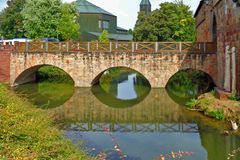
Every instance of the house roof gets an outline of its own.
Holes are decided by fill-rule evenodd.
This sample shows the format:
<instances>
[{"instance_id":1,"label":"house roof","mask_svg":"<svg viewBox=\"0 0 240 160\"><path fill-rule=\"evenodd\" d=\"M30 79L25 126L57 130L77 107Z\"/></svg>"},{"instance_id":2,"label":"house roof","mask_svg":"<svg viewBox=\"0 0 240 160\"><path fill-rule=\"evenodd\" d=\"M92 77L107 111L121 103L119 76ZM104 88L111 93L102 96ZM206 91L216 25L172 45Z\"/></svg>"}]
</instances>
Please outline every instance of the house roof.
<instances>
[{"instance_id":1,"label":"house roof","mask_svg":"<svg viewBox=\"0 0 240 160\"><path fill-rule=\"evenodd\" d=\"M128 30L121 27L118 27L117 25L117 30L126 31L127 33Z\"/></svg>"},{"instance_id":2,"label":"house roof","mask_svg":"<svg viewBox=\"0 0 240 160\"><path fill-rule=\"evenodd\" d=\"M129 41L133 40L133 36L130 34L117 34L109 33L108 35L109 39L117 40L122 41ZM102 34L101 33L97 32L88 32L90 34L98 37Z\"/></svg>"},{"instance_id":3,"label":"house roof","mask_svg":"<svg viewBox=\"0 0 240 160\"><path fill-rule=\"evenodd\" d=\"M112 16L116 16L107 11L89 2L85 0L77 0L77 8L80 13L93 13L100 14L104 14Z\"/></svg>"},{"instance_id":4,"label":"house roof","mask_svg":"<svg viewBox=\"0 0 240 160\"><path fill-rule=\"evenodd\" d=\"M142 0L140 4L141 5L151 5L150 1L148 0Z\"/></svg>"},{"instance_id":5,"label":"house roof","mask_svg":"<svg viewBox=\"0 0 240 160\"><path fill-rule=\"evenodd\" d=\"M197 16L204 3L205 0L201 0L195 13L194 16L195 18Z\"/></svg>"}]
</instances>

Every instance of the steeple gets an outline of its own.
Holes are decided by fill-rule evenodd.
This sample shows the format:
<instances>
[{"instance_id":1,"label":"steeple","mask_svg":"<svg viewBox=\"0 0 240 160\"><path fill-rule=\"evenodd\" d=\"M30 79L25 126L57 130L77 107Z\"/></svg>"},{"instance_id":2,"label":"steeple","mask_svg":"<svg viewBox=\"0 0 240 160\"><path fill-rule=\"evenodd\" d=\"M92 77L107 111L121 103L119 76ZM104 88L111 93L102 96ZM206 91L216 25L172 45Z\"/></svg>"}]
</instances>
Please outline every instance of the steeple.
<instances>
[{"instance_id":1,"label":"steeple","mask_svg":"<svg viewBox=\"0 0 240 160\"><path fill-rule=\"evenodd\" d=\"M144 13L147 15L151 13L151 4L149 0L142 0L140 4L140 11L146 12Z\"/></svg>"}]
</instances>

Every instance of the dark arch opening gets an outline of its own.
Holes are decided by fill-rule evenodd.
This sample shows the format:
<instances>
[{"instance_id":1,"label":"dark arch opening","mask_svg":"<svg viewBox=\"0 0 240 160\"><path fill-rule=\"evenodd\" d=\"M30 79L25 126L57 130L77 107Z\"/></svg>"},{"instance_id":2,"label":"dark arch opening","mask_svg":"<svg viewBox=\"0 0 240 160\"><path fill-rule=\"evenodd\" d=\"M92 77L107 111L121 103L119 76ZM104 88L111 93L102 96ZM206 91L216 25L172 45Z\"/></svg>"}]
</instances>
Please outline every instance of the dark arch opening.
<instances>
[{"instance_id":1,"label":"dark arch opening","mask_svg":"<svg viewBox=\"0 0 240 160\"><path fill-rule=\"evenodd\" d=\"M151 89L151 86L149 82L142 74L135 70L127 67L112 67L105 70L96 76L92 82L92 93L103 103L111 107L118 108L122 108L134 106L136 104L142 101L149 93Z\"/></svg>"},{"instance_id":2,"label":"dark arch opening","mask_svg":"<svg viewBox=\"0 0 240 160\"><path fill-rule=\"evenodd\" d=\"M31 82L35 82L39 81L40 78L43 78L38 76L40 75L36 74L38 73L39 69L43 67L56 68L56 70L61 72L66 75L63 76L66 76L74 85L74 81L72 77L66 72L62 69L58 67L51 65L47 65L43 64L45 65L37 65L29 68L25 70L16 78L14 82L14 86L23 84ZM54 77L54 73L50 73L53 75ZM50 70L49 72L54 72Z\"/></svg>"},{"instance_id":3,"label":"dark arch opening","mask_svg":"<svg viewBox=\"0 0 240 160\"><path fill-rule=\"evenodd\" d=\"M215 85L215 84L211 76L207 73L203 71L194 69L184 69L186 70L181 70L174 74L169 80L165 88L166 88L167 91L170 97L176 102L180 104L184 104L189 100L193 98L197 98L200 95L210 91L214 89Z\"/></svg>"},{"instance_id":4,"label":"dark arch opening","mask_svg":"<svg viewBox=\"0 0 240 160\"><path fill-rule=\"evenodd\" d=\"M139 74L147 80L150 86L151 86L150 83L145 76L136 70L129 67L119 66L115 67L111 67L107 69L106 69L98 74L92 81L91 84L93 86L99 83L99 81L102 76L106 71L116 68L121 68L125 69L123 68L130 70Z\"/></svg>"}]
</instances>

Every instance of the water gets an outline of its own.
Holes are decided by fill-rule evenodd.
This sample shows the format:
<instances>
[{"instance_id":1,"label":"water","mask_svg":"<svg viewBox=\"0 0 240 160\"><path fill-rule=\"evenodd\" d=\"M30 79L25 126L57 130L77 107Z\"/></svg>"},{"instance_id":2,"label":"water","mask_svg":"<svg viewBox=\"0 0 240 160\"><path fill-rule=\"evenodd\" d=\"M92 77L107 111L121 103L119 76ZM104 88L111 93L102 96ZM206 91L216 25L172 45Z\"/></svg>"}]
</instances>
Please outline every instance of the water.
<instances>
[{"instance_id":1,"label":"water","mask_svg":"<svg viewBox=\"0 0 240 160\"><path fill-rule=\"evenodd\" d=\"M96 85L91 88L77 88L71 91L68 85L66 86L59 84L44 83L40 84L28 84L18 88L18 93L30 95L29 97L33 103L40 107L47 103L49 107L48 111L55 117L56 122L64 132L66 137L70 139L74 144L84 149L91 155L96 156L100 154L108 160L163 160L161 159L170 160L178 159L185 160L226 160L229 153L240 146L240 137L235 134L225 135L223 134L226 127L224 123L207 118L200 113L190 111L174 101L182 101L178 97L173 101L174 94L169 96L168 92L164 89L150 89L145 80L139 80L139 75L134 73L122 75L107 81L108 85L104 83L104 78ZM240 160L240 154L236 153L231 159ZM57 104L57 100L62 101ZM68 88L66 93L65 87ZM62 98L55 98L60 96Z\"/></svg>"}]
</instances>

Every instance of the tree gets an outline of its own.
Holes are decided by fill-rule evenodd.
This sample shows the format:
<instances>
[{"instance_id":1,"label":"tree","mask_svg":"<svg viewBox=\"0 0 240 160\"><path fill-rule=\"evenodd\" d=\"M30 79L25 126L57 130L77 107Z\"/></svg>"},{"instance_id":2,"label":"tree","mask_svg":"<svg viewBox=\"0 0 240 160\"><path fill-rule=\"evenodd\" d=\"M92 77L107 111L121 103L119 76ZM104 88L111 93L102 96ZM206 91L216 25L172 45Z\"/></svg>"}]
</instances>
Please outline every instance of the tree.
<instances>
[{"instance_id":1,"label":"tree","mask_svg":"<svg viewBox=\"0 0 240 160\"><path fill-rule=\"evenodd\" d=\"M48 37L46 38L56 37L62 40L68 40L72 38L78 38L80 34L80 27L78 23L76 21L78 17L77 16L77 11L75 3L69 4L62 4L61 0L26 0L26 4L22 12L22 13L24 20L24 28L26 31L26 36L30 38L41 38Z\"/></svg>"},{"instance_id":2,"label":"tree","mask_svg":"<svg viewBox=\"0 0 240 160\"><path fill-rule=\"evenodd\" d=\"M195 21L195 20L191 11L190 12L190 7L183 4L182 0L179 0L172 3L167 2L160 4L160 9L157 9L153 11L150 15L146 16L144 13L140 12L134 29L134 40L141 41L194 41L196 36Z\"/></svg>"},{"instance_id":3,"label":"tree","mask_svg":"<svg viewBox=\"0 0 240 160\"><path fill-rule=\"evenodd\" d=\"M102 42L109 42L108 31L107 30L103 30L101 35L99 37L99 41Z\"/></svg>"},{"instance_id":4,"label":"tree","mask_svg":"<svg viewBox=\"0 0 240 160\"><path fill-rule=\"evenodd\" d=\"M76 21L78 17L77 10L75 3L71 3L73 4L64 4L62 5L61 14L60 20L57 29L57 31L61 40L68 40L72 38L76 39L79 38L80 34L80 26Z\"/></svg>"},{"instance_id":5,"label":"tree","mask_svg":"<svg viewBox=\"0 0 240 160\"><path fill-rule=\"evenodd\" d=\"M8 39L15 38L20 38L24 37L25 30L23 28L23 18L21 14L22 9L23 9L25 2L25 0L8 0L7 2L7 6L0 14L0 32L1 36L3 36Z\"/></svg>"},{"instance_id":6,"label":"tree","mask_svg":"<svg viewBox=\"0 0 240 160\"><path fill-rule=\"evenodd\" d=\"M30 38L36 38L53 37L57 37L58 33L56 32L59 21L61 14L61 0L26 0L26 3L24 8L22 12L22 14L24 18L24 28L26 31L26 36Z\"/></svg>"}]
</instances>

